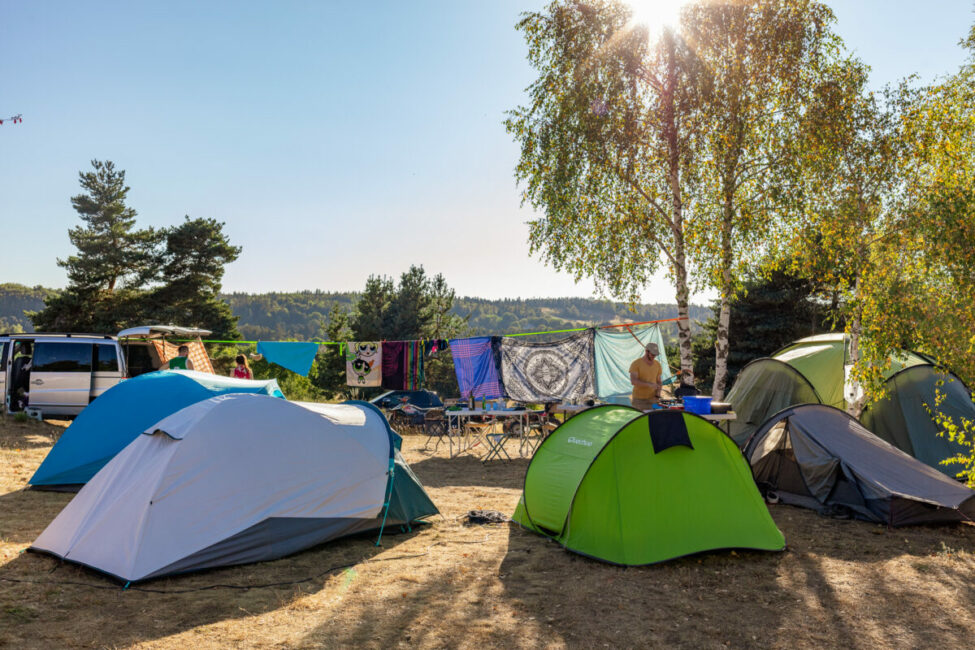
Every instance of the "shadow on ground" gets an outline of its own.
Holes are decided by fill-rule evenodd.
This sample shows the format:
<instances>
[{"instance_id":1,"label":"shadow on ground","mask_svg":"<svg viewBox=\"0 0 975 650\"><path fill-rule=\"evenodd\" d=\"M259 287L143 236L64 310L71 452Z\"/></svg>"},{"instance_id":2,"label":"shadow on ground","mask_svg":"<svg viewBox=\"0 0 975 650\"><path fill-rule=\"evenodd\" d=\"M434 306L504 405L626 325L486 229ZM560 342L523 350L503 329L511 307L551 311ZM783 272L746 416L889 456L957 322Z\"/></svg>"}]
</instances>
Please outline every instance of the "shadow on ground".
<instances>
[{"instance_id":1,"label":"shadow on ground","mask_svg":"<svg viewBox=\"0 0 975 650\"><path fill-rule=\"evenodd\" d=\"M2 413L0 417L4 419L3 434L0 438L0 448L5 448L9 450L26 450L51 447L64 431L69 422L59 422L55 424L30 420L23 422L18 422L11 416Z\"/></svg>"},{"instance_id":2,"label":"shadow on ground","mask_svg":"<svg viewBox=\"0 0 975 650\"><path fill-rule=\"evenodd\" d=\"M438 456L432 456L411 462L411 467L424 486L435 488L455 486L470 486L514 489L520 491L524 484L524 477L530 459L517 457L512 452L512 460L493 460L485 463L480 460L480 456L466 454L452 459Z\"/></svg>"},{"instance_id":3,"label":"shadow on ground","mask_svg":"<svg viewBox=\"0 0 975 650\"><path fill-rule=\"evenodd\" d=\"M0 540L10 543L20 544L32 542L57 515L74 495L69 493L28 490L23 489L0 495Z\"/></svg>"},{"instance_id":4,"label":"shadow on ground","mask_svg":"<svg viewBox=\"0 0 975 650\"><path fill-rule=\"evenodd\" d=\"M0 567L0 601L22 604L0 610L0 646L5 642L14 647L33 645L52 647L82 646L116 647L154 640L220 622L256 616L288 606L293 602L320 591L346 569L328 572L328 568L359 563L391 550L422 532L418 527L412 533L384 534L382 547L376 547L374 534L365 534L331 542L275 561L212 570L140 583L124 590L122 585L93 571L40 554L23 553ZM207 589L218 584L250 588L224 589ZM138 624L126 626L125 621L138 619ZM8 582L7 577L26 582ZM314 576L319 576L306 582L297 582ZM44 624L39 628L31 624L35 622ZM45 620L38 620L41 611ZM260 587L272 583L277 586Z\"/></svg>"},{"instance_id":5,"label":"shadow on ground","mask_svg":"<svg viewBox=\"0 0 975 650\"><path fill-rule=\"evenodd\" d=\"M712 551L645 567L619 568L571 553L558 544L512 524L507 551L498 572L513 606L530 610L539 621L558 630L569 647L650 645L655 646L805 647L810 646L874 647L968 646L973 621L967 611L975 600L973 584L958 577L975 569L975 527L967 525L932 528L920 527L891 530L862 522L827 519L810 511L778 505L771 512L790 545L786 552ZM945 566L945 547L958 554L957 566ZM936 574L938 581L925 580L925 589L916 578L917 573Z\"/></svg>"}]
</instances>

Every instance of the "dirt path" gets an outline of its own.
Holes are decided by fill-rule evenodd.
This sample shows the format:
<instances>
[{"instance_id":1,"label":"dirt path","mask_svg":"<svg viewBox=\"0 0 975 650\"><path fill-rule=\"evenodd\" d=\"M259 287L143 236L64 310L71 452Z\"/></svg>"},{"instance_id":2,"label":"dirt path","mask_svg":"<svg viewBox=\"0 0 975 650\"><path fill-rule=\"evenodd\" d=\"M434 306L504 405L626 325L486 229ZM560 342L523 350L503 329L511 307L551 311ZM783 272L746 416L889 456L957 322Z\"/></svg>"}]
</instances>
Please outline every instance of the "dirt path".
<instances>
[{"instance_id":1,"label":"dirt path","mask_svg":"<svg viewBox=\"0 0 975 650\"><path fill-rule=\"evenodd\" d=\"M378 549L372 536L341 540L276 561L150 582L143 587L172 593L123 592L114 582L51 558L23 552L72 495L21 490L60 432L59 426L4 421L0 425L0 576L39 583L0 582L0 646L20 647L399 647L630 647L634 646L739 647L968 647L975 631L975 527L888 529L858 522L827 519L805 510L775 505L771 512L790 545L786 553L719 552L637 569L621 569L582 558L514 526L465 527L460 520L469 509L481 508L512 512L519 496L527 460L483 465L474 457L451 458L422 451L423 438L406 436L403 452L444 516L412 532L386 536ZM189 591L217 584L245 585L299 580L351 562L357 565L295 585L271 588Z\"/></svg>"}]
</instances>

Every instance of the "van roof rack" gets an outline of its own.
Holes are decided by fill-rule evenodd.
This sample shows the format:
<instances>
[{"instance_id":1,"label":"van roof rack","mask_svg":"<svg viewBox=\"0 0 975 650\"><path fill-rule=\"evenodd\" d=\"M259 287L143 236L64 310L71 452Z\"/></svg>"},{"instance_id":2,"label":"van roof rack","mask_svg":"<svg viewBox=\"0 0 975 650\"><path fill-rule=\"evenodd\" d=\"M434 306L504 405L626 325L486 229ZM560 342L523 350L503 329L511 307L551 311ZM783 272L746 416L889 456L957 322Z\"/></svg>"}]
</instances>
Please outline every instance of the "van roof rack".
<instances>
[{"instance_id":1,"label":"van roof rack","mask_svg":"<svg viewBox=\"0 0 975 650\"><path fill-rule=\"evenodd\" d=\"M96 333L87 333L47 332L18 332L16 333L0 333L0 337L34 338L38 337L57 336L69 338L93 338L110 340L114 340L115 336Z\"/></svg>"}]
</instances>

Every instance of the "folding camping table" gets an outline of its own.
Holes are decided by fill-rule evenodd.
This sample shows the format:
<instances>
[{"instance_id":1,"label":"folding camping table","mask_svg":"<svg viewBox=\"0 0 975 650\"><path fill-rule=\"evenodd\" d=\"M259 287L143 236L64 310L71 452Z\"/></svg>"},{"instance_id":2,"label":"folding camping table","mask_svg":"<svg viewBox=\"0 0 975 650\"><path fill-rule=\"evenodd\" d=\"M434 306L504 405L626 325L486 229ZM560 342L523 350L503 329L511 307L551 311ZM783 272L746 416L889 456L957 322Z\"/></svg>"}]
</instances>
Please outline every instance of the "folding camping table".
<instances>
[{"instance_id":1,"label":"folding camping table","mask_svg":"<svg viewBox=\"0 0 975 650\"><path fill-rule=\"evenodd\" d=\"M480 440L475 441L477 436L473 435L473 429L470 420L475 417L488 417L495 420L506 418L517 418L521 424L521 431L526 432L528 428L528 417L531 411L525 409L511 410L471 409L463 409L455 411L445 411L445 415L448 419L450 434L449 438L458 439L457 450L455 455L452 443L450 447L450 457L452 458L472 448ZM512 435L503 431L499 434L485 434L485 440L489 450L485 460L496 457L499 451L491 452L498 445L502 445ZM524 445L519 450L523 456ZM486 436L494 436L496 439L491 439Z\"/></svg>"}]
</instances>

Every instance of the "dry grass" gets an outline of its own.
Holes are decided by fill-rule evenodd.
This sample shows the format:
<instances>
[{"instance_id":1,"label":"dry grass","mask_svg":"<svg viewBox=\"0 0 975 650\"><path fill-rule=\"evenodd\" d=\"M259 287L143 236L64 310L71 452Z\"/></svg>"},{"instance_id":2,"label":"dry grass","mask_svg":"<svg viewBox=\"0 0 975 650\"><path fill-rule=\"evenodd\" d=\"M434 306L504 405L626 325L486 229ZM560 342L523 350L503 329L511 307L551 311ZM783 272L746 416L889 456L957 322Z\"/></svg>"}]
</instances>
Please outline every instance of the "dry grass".
<instances>
[{"instance_id":1,"label":"dry grass","mask_svg":"<svg viewBox=\"0 0 975 650\"><path fill-rule=\"evenodd\" d=\"M0 581L0 647L273 647L360 646L491 647L742 646L791 648L831 646L968 647L975 627L975 527L887 529L863 523L825 519L807 511L777 505L771 510L791 549L782 554L719 552L640 569L621 569L581 558L514 526L464 527L459 518L471 508L514 510L527 461L483 465L473 457L450 459L421 451L423 438L408 436L404 443L406 456L445 517L412 533L386 536L380 549L371 537L341 540L277 561L149 582L146 587L164 590L188 589L220 583L249 584L302 579L339 564L363 561L352 569L331 573L310 582L287 587L160 594L118 589L109 580L45 556L21 553L69 500L71 495L21 490L57 435L56 425L2 421L0 435L0 577L39 581L35 584ZM94 589L69 582L113 588Z\"/></svg>"}]
</instances>

